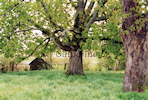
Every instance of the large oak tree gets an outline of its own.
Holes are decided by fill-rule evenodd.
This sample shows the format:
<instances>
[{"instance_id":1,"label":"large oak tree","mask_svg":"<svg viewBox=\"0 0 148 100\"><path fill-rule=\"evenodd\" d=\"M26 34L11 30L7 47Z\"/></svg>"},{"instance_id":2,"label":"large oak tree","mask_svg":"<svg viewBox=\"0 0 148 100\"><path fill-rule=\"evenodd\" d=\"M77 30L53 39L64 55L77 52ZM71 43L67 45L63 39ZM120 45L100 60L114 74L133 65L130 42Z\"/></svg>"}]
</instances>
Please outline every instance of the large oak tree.
<instances>
[{"instance_id":1,"label":"large oak tree","mask_svg":"<svg viewBox=\"0 0 148 100\"><path fill-rule=\"evenodd\" d=\"M148 14L147 9L144 9L144 7L146 8L148 4L148 2L145 0L144 2L144 0L140 2L139 0L122 0L123 12L126 16L123 20L122 30L123 30L122 34L122 38L124 45L126 53L126 64L124 80L124 91L136 91L140 92L144 91L145 87L146 89L148 85ZM142 7L143 5L143 9Z\"/></svg>"},{"instance_id":2,"label":"large oak tree","mask_svg":"<svg viewBox=\"0 0 148 100\"><path fill-rule=\"evenodd\" d=\"M69 74L73 74L71 75L78 74L82 75L84 74L83 70L82 55L82 51L83 53L82 47L90 36L89 31L90 28L93 23L102 21L107 20L115 6L119 6L115 4L109 4L114 2L110 1L107 5L108 0L74 0L76 1L70 0L20 0L3 0L0 5L1 5L1 26L0 26L2 30L1 33L1 48L4 53L5 51L5 55L9 57L10 56L21 57L19 56L23 57L27 56L23 54L29 54L28 57L33 54L33 52L41 45L45 47L40 48L38 53L37 54L46 52L49 50L45 50L43 49L50 48L55 44L61 49L65 51L69 51L70 52L70 56L68 69L66 73ZM40 30L44 36L44 37L41 36L33 33L32 30ZM50 41L54 41L54 43L50 43ZM34 46L37 45L37 47ZM13 51L12 49L13 46Z\"/></svg>"}]
</instances>

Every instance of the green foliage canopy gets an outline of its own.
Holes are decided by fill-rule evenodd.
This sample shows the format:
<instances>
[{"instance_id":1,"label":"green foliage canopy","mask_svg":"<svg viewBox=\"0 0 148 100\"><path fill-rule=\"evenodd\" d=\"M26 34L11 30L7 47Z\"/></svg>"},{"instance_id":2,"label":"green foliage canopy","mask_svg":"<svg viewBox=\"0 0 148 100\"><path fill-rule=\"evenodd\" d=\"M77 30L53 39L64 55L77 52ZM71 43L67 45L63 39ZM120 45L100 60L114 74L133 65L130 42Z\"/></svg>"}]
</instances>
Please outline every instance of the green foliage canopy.
<instances>
[{"instance_id":1,"label":"green foliage canopy","mask_svg":"<svg viewBox=\"0 0 148 100\"><path fill-rule=\"evenodd\" d=\"M113 41L111 37L109 40L116 42L121 42L119 36L119 32L120 28L118 28L119 24L118 22L110 21L111 19L115 19L116 15L112 14L114 13L118 15L120 14L120 1L116 0L103 0L99 1L89 0L77 0L76 2L71 0L29 0L31 1L25 0L12 0L14 1L8 0L3 0L0 4L1 5L0 12L1 17L0 26L1 30L0 35L0 48L7 58L8 57L21 58L19 61L26 58L34 53L36 56L40 56L44 53L49 53L47 52L52 51L56 48L55 44L60 48L67 51L71 49L77 49L82 47L82 49L92 49L97 47L100 42L97 40L107 40L108 38L113 36ZM42 35L37 33L33 32L35 30L41 31ZM100 22L100 25L91 25L95 22ZM107 46L108 50L112 50L110 49L113 44ZM103 24L105 19L109 24ZM101 48L104 49L106 44L103 44ZM114 48L111 52L116 52ZM91 44L95 45L92 47L89 45ZM122 46L116 46L120 49ZM99 30L95 29L99 26ZM90 28L92 28L92 32L90 32ZM105 42L109 44L111 42ZM36 50L36 53L33 52ZM104 21L102 22L99 21Z\"/></svg>"}]
</instances>

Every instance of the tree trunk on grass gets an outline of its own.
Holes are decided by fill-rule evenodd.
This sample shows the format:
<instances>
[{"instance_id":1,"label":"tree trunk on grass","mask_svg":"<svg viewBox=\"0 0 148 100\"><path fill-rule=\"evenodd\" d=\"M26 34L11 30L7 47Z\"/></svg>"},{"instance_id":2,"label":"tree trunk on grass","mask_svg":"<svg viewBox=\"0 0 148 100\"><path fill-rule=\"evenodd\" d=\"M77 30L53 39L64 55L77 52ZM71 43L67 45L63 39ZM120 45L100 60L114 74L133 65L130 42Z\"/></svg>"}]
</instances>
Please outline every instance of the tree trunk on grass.
<instances>
[{"instance_id":1,"label":"tree trunk on grass","mask_svg":"<svg viewBox=\"0 0 148 100\"><path fill-rule=\"evenodd\" d=\"M52 67L52 52L50 50L50 64Z\"/></svg>"},{"instance_id":2,"label":"tree trunk on grass","mask_svg":"<svg viewBox=\"0 0 148 100\"><path fill-rule=\"evenodd\" d=\"M84 75L83 69L82 56L82 50L81 52L78 48L77 50L72 50L70 51L70 55L68 69L66 73L66 75L72 75L76 74L80 75Z\"/></svg>"},{"instance_id":3,"label":"tree trunk on grass","mask_svg":"<svg viewBox=\"0 0 148 100\"><path fill-rule=\"evenodd\" d=\"M148 48L144 49L145 43L146 42L142 43L142 39L145 37L141 38L136 36L136 37L130 36L133 34L128 35L128 38L125 39L124 42L126 53L126 64L124 80L124 91L139 91L137 92L143 91L145 86L144 87L147 78L146 73L147 73L147 69L148 65L146 65L146 61L148 61L147 57L148 55L146 55L146 51L148 51Z\"/></svg>"},{"instance_id":4,"label":"tree trunk on grass","mask_svg":"<svg viewBox=\"0 0 148 100\"><path fill-rule=\"evenodd\" d=\"M12 72L10 71L14 71L14 62L12 60L10 63L10 67L9 71Z\"/></svg>"},{"instance_id":5,"label":"tree trunk on grass","mask_svg":"<svg viewBox=\"0 0 148 100\"><path fill-rule=\"evenodd\" d=\"M11 65L12 63L11 67L13 72L14 70L14 63L12 61Z\"/></svg>"},{"instance_id":6,"label":"tree trunk on grass","mask_svg":"<svg viewBox=\"0 0 148 100\"><path fill-rule=\"evenodd\" d=\"M66 70L66 67L67 63L65 63L64 66L64 70Z\"/></svg>"},{"instance_id":7,"label":"tree trunk on grass","mask_svg":"<svg viewBox=\"0 0 148 100\"><path fill-rule=\"evenodd\" d=\"M123 85L124 85L123 89L125 92L128 91L133 91L142 92L147 87L148 83L148 63L148 33L146 27L140 30L141 29L137 29L133 31L130 30L130 26L132 25L136 26L135 21L141 18L140 16L133 16L138 13L130 9L134 7L134 8L138 6L138 4L133 1L135 0L123 0L122 5L123 3L123 12L126 14L130 13L132 14L126 17L128 18L124 19L123 25L122 27L123 31L128 31L128 34L123 34L122 32L122 40L125 47L126 55L126 63L125 72L124 81ZM146 23L142 23L139 25L144 24ZM143 17L146 18L146 15Z\"/></svg>"}]
</instances>

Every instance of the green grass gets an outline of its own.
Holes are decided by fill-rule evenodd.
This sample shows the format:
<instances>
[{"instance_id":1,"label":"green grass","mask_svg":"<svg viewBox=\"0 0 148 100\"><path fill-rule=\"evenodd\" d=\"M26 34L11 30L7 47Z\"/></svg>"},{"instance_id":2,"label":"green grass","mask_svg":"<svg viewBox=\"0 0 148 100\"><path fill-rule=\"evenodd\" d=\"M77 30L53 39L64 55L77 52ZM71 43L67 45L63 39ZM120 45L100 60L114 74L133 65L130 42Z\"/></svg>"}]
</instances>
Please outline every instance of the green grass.
<instances>
[{"instance_id":1,"label":"green grass","mask_svg":"<svg viewBox=\"0 0 148 100\"><path fill-rule=\"evenodd\" d=\"M38 71L18 72L13 72L4 74L0 73L0 100L148 100L148 91L142 93L132 92L124 93L122 92L123 82L123 73L119 72L107 71L109 72L85 72L86 76L80 76L76 75L72 76L67 76L63 73L66 71L58 70L42 70Z\"/></svg>"}]
</instances>

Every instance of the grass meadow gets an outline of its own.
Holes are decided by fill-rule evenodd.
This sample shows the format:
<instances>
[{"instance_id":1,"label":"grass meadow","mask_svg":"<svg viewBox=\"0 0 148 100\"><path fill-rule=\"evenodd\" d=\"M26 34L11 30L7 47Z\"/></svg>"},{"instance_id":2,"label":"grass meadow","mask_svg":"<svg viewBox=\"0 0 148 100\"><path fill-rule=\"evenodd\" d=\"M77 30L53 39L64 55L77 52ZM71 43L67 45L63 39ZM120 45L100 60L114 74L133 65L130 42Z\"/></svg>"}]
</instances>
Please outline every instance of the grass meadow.
<instances>
[{"instance_id":1,"label":"grass meadow","mask_svg":"<svg viewBox=\"0 0 148 100\"><path fill-rule=\"evenodd\" d=\"M76 75L72 76L68 76L64 75L65 71L61 70L53 69L55 70L42 70L36 71L16 72L11 72L3 74L4 73L0 73L0 100L148 100L148 91L142 92L144 93L131 92L123 93L122 88L123 90L123 76L124 76L123 72L119 71L118 72L110 71L103 72L103 71L99 72L95 71L87 71L85 72L86 76L80 76Z\"/></svg>"}]
</instances>

